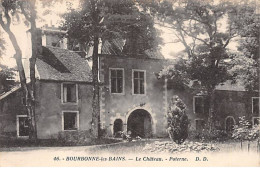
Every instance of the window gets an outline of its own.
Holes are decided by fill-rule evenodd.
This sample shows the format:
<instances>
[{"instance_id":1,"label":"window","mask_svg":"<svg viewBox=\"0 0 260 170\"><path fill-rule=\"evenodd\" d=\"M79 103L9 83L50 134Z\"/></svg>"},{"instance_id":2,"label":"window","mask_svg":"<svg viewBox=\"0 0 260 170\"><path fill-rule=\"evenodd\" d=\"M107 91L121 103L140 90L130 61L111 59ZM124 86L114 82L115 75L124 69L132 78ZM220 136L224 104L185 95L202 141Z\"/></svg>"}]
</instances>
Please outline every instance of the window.
<instances>
[{"instance_id":1,"label":"window","mask_svg":"<svg viewBox=\"0 0 260 170\"><path fill-rule=\"evenodd\" d=\"M17 136L20 137L28 137L29 135L29 123L28 116L26 115L17 115Z\"/></svg>"},{"instance_id":2,"label":"window","mask_svg":"<svg viewBox=\"0 0 260 170\"><path fill-rule=\"evenodd\" d=\"M124 70L122 69L116 69L112 68L114 69L110 69L110 85L111 93L123 93L124 79Z\"/></svg>"},{"instance_id":3,"label":"window","mask_svg":"<svg viewBox=\"0 0 260 170\"><path fill-rule=\"evenodd\" d=\"M259 125L260 123L260 117L254 117L252 118L253 122L252 121L253 125Z\"/></svg>"},{"instance_id":4,"label":"window","mask_svg":"<svg viewBox=\"0 0 260 170\"><path fill-rule=\"evenodd\" d=\"M77 90L77 85L75 84L68 84L70 83L66 84L65 83L63 84L62 85L62 89L63 103L77 103L77 95L78 97Z\"/></svg>"},{"instance_id":5,"label":"window","mask_svg":"<svg viewBox=\"0 0 260 170\"><path fill-rule=\"evenodd\" d=\"M194 113L204 113L204 97L202 96L194 96L193 101L193 107Z\"/></svg>"},{"instance_id":6,"label":"window","mask_svg":"<svg viewBox=\"0 0 260 170\"><path fill-rule=\"evenodd\" d=\"M116 119L114 122L114 130L113 128L114 132L114 137L121 137L121 133L119 133L123 131L123 121L120 119Z\"/></svg>"},{"instance_id":7,"label":"window","mask_svg":"<svg viewBox=\"0 0 260 170\"><path fill-rule=\"evenodd\" d=\"M234 129L235 121L234 117L232 116L228 116L227 118L226 116L225 123L225 129L227 133L232 133Z\"/></svg>"},{"instance_id":8,"label":"window","mask_svg":"<svg viewBox=\"0 0 260 170\"><path fill-rule=\"evenodd\" d=\"M202 119L197 119L195 120L196 126L196 130L200 131L204 129L205 129L205 121Z\"/></svg>"},{"instance_id":9,"label":"window","mask_svg":"<svg viewBox=\"0 0 260 170\"><path fill-rule=\"evenodd\" d=\"M133 94L145 94L145 71L134 70L133 73Z\"/></svg>"},{"instance_id":10,"label":"window","mask_svg":"<svg viewBox=\"0 0 260 170\"><path fill-rule=\"evenodd\" d=\"M79 128L79 120L78 111L67 111L69 112L65 111L67 112L63 112L63 130L78 130Z\"/></svg>"},{"instance_id":11,"label":"window","mask_svg":"<svg viewBox=\"0 0 260 170\"><path fill-rule=\"evenodd\" d=\"M252 97L252 113L255 114L259 115L260 111L259 112L260 107L259 109L259 104L260 100L259 102L259 97Z\"/></svg>"}]
</instances>

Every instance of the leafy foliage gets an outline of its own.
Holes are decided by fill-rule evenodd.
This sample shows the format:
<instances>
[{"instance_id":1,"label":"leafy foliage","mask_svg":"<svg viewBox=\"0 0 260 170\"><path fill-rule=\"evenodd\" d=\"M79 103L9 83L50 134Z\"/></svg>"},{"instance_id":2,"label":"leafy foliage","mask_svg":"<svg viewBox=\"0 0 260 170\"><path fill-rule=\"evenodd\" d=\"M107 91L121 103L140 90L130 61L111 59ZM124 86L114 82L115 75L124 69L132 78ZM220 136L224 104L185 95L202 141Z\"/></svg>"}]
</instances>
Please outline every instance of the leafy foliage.
<instances>
[{"instance_id":1,"label":"leafy foliage","mask_svg":"<svg viewBox=\"0 0 260 170\"><path fill-rule=\"evenodd\" d=\"M13 68L9 68L6 66L0 64L0 86L1 84L0 89L0 93L5 92L7 92L16 84L14 78L15 80L15 73Z\"/></svg>"},{"instance_id":2,"label":"leafy foliage","mask_svg":"<svg viewBox=\"0 0 260 170\"><path fill-rule=\"evenodd\" d=\"M259 14L256 14L256 8L260 8L258 5L253 2L245 2L233 12L236 12L237 17L235 19L235 27L238 33L242 37L237 41L239 42L238 51L240 52L237 57L233 59L233 63L234 67L232 68L232 72L234 79L238 79L242 81L246 89L250 91L259 89L259 77L258 73L259 63L259 42L260 32L259 34L260 26L260 21Z\"/></svg>"},{"instance_id":3,"label":"leafy foliage","mask_svg":"<svg viewBox=\"0 0 260 170\"><path fill-rule=\"evenodd\" d=\"M160 79L161 78L167 78L169 83L171 83L172 88L179 89L183 89L187 86L188 86L191 80L190 79L187 71L187 64L188 64L186 60L180 59L178 60L177 60L175 65L172 65L166 66L159 72L157 77Z\"/></svg>"},{"instance_id":4,"label":"leafy foliage","mask_svg":"<svg viewBox=\"0 0 260 170\"><path fill-rule=\"evenodd\" d=\"M168 126L168 132L171 139L178 144L179 144L183 143L188 136L188 118L185 112L186 108L186 106L181 99L177 96L173 96L170 104L169 109L167 116Z\"/></svg>"},{"instance_id":5,"label":"leafy foliage","mask_svg":"<svg viewBox=\"0 0 260 170\"><path fill-rule=\"evenodd\" d=\"M177 144L173 142L165 141L154 141L156 142L146 144L143 149L143 151L157 153L172 153L176 154L180 153L191 152L195 153L202 152L215 152L221 150L213 144L208 143L194 142L185 141L185 142L181 144Z\"/></svg>"},{"instance_id":6,"label":"leafy foliage","mask_svg":"<svg viewBox=\"0 0 260 170\"><path fill-rule=\"evenodd\" d=\"M0 58L1 60L3 53L4 55L5 49L5 45L4 47L5 41L2 34L1 29L0 31L0 38L1 36L0 43Z\"/></svg>"},{"instance_id":7,"label":"leafy foliage","mask_svg":"<svg viewBox=\"0 0 260 170\"><path fill-rule=\"evenodd\" d=\"M228 18L233 18L233 11L235 7L230 3L225 1L217 3L210 1L188 0L184 1L175 1L171 2L167 1L154 1L153 5L157 7L147 6L144 2L141 6L146 6L145 10L153 8L153 9L157 9L158 17L163 16L164 18L164 22L171 28L175 30L176 32L175 36L178 38L178 42L181 42L185 48L184 54L185 53L187 57L186 67L187 65L185 76L192 80L198 80L201 86L207 90L210 94L214 90L217 85L224 82L230 78L225 61L229 56L227 49L226 49L232 39L237 35L237 30L233 27L234 23L230 20L227 21L227 28L223 29L219 23L224 22L225 16L231 16Z\"/></svg>"},{"instance_id":8,"label":"leafy foliage","mask_svg":"<svg viewBox=\"0 0 260 170\"><path fill-rule=\"evenodd\" d=\"M123 48L124 53L143 53L145 50L153 48L158 46L158 41L157 33L153 25L153 21L151 17L145 13L141 13L135 5L133 1L129 0L118 1L116 0L101 0L95 1L97 10L95 15L97 16L97 23L94 23L93 17L95 17L91 13L90 4L91 0L85 0L80 3L81 9L73 9L72 7L68 7L70 12L64 15L65 21L62 27L67 30L69 37L75 41L80 43L84 50L87 46L92 45L94 33L98 31L99 37L102 41L110 41L113 39L125 39L126 41L124 49ZM94 29L93 24L95 24L98 26Z\"/></svg>"},{"instance_id":9,"label":"leafy foliage","mask_svg":"<svg viewBox=\"0 0 260 170\"><path fill-rule=\"evenodd\" d=\"M201 131L190 131L189 134L189 140L194 140L196 141L207 142L205 141L210 142L217 142L224 141L228 139L228 135L225 131L221 130L217 130L215 129L210 131L209 129L204 129Z\"/></svg>"},{"instance_id":10,"label":"leafy foliage","mask_svg":"<svg viewBox=\"0 0 260 170\"><path fill-rule=\"evenodd\" d=\"M234 126L234 130L232 136L234 139L238 139L242 141L247 140L251 141L252 140L257 139L255 138L259 138L259 125L256 125L251 128L250 126L251 126L249 121L247 120L246 119L244 115L243 117L239 117L240 121L239 119L239 124Z\"/></svg>"}]
</instances>

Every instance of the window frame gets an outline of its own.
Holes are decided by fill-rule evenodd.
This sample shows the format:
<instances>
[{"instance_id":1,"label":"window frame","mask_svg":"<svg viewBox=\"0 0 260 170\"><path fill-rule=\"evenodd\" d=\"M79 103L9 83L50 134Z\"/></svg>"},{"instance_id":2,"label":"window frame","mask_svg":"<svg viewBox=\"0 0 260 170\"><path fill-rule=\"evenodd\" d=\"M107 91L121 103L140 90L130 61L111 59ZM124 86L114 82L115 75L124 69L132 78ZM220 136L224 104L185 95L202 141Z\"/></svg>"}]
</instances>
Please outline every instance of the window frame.
<instances>
[{"instance_id":1,"label":"window frame","mask_svg":"<svg viewBox=\"0 0 260 170\"><path fill-rule=\"evenodd\" d=\"M251 101L252 105L251 103L252 109L252 115L254 115L254 106L253 103L254 105L253 100L258 98L259 102L258 101L258 106L260 109L260 97L252 97ZM259 111L260 113L260 110Z\"/></svg>"},{"instance_id":2,"label":"window frame","mask_svg":"<svg viewBox=\"0 0 260 170\"><path fill-rule=\"evenodd\" d=\"M195 130L198 131L202 131L204 129L198 130L197 127L197 121L204 121L204 128L206 124L206 121L204 119L200 118L196 118L195 120L194 118L195 124Z\"/></svg>"},{"instance_id":3,"label":"window frame","mask_svg":"<svg viewBox=\"0 0 260 170\"><path fill-rule=\"evenodd\" d=\"M145 97L146 93L146 84L147 86L146 81L146 70L136 69L132 69L132 95L144 95ZM135 71L139 72L143 72L144 74L144 94L135 94L134 91L134 73Z\"/></svg>"},{"instance_id":4,"label":"window frame","mask_svg":"<svg viewBox=\"0 0 260 170\"><path fill-rule=\"evenodd\" d=\"M62 131L78 131L79 129L79 111L71 110L65 110L63 111L62 112ZM76 117L77 129L75 130L65 130L64 127L64 113L68 113L68 112L72 113L76 113Z\"/></svg>"},{"instance_id":5,"label":"window frame","mask_svg":"<svg viewBox=\"0 0 260 170\"><path fill-rule=\"evenodd\" d=\"M205 112L205 107L204 98L206 97L202 96L196 95L198 96L193 96L193 110L194 114L204 114ZM203 100L203 112L201 113L196 113L195 106L195 98L202 98Z\"/></svg>"},{"instance_id":6,"label":"window frame","mask_svg":"<svg viewBox=\"0 0 260 170\"><path fill-rule=\"evenodd\" d=\"M77 105L78 103L78 84L77 83L69 82L63 82L65 83L61 83L61 103L64 104L68 104ZM64 102L64 94L63 90L64 88L64 84L74 84L76 87L75 86L76 90L76 102Z\"/></svg>"},{"instance_id":7,"label":"window frame","mask_svg":"<svg viewBox=\"0 0 260 170\"><path fill-rule=\"evenodd\" d=\"M20 136L19 131L19 118L22 117L28 117L28 115L16 115L16 123L17 137L20 138L29 138L29 134L28 136Z\"/></svg>"},{"instance_id":8,"label":"window frame","mask_svg":"<svg viewBox=\"0 0 260 170\"><path fill-rule=\"evenodd\" d=\"M110 94L117 95L124 95L125 93L125 75L124 68L109 68L109 84ZM123 81L122 84L123 82L122 87L122 93L112 93L112 85L111 80L112 76L111 78L111 71L114 70L122 70Z\"/></svg>"},{"instance_id":9,"label":"window frame","mask_svg":"<svg viewBox=\"0 0 260 170\"><path fill-rule=\"evenodd\" d=\"M253 117L252 118L252 126L257 125L255 124L254 123L254 119L259 119L259 126L260 124L260 116L255 116Z\"/></svg>"}]
</instances>

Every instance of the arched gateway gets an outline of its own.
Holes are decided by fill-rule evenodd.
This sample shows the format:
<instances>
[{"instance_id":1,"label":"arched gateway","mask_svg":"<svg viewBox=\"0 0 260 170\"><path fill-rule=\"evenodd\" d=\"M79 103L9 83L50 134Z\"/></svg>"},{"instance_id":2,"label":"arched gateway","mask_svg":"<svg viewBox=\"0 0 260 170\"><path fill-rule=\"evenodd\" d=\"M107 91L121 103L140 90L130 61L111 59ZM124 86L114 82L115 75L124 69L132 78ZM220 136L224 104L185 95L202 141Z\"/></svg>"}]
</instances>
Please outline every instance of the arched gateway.
<instances>
[{"instance_id":1,"label":"arched gateway","mask_svg":"<svg viewBox=\"0 0 260 170\"><path fill-rule=\"evenodd\" d=\"M131 136L134 137L139 136L143 138L148 138L152 136L152 119L150 113L143 109L136 109L138 110L134 110L129 116L127 122L127 132L131 131Z\"/></svg>"}]
</instances>

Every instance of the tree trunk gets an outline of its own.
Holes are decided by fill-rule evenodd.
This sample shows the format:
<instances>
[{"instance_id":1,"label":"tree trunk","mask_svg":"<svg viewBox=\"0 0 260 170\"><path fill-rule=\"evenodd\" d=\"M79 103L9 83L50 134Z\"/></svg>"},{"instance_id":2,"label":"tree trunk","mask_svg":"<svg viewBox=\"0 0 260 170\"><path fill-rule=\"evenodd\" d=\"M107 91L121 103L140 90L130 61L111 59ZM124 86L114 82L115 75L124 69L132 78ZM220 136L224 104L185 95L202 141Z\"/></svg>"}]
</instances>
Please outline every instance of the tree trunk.
<instances>
[{"instance_id":1,"label":"tree trunk","mask_svg":"<svg viewBox=\"0 0 260 170\"><path fill-rule=\"evenodd\" d=\"M216 120L215 113L215 98L214 89L209 89L208 92L209 107L208 122L209 126L209 130L212 131L215 127L215 118Z\"/></svg>"},{"instance_id":2,"label":"tree trunk","mask_svg":"<svg viewBox=\"0 0 260 170\"><path fill-rule=\"evenodd\" d=\"M29 99L29 93L27 84L26 79L24 68L22 62L22 53L17 41L16 37L15 36L8 26L5 26L1 24L1 25L8 35L11 42L14 48L15 52L14 57L16 61L17 69L18 67L19 76L21 87L23 91L23 95L25 99L25 103L27 110L28 117L30 118L31 112L31 111L30 107L28 103Z\"/></svg>"},{"instance_id":3,"label":"tree trunk","mask_svg":"<svg viewBox=\"0 0 260 170\"><path fill-rule=\"evenodd\" d=\"M35 70L35 66L36 60L38 53L37 39L37 35L36 20L35 22L36 16L35 5L35 1L30 1L30 11L31 15L30 19L31 29L30 28L31 34L32 51L32 55L30 59L30 81L31 79L30 88L30 101L31 117L31 121L30 125L31 125L29 138L32 139L36 140L37 138L37 128L36 124L35 105L35 89L36 85Z\"/></svg>"},{"instance_id":4,"label":"tree trunk","mask_svg":"<svg viewBox=\"0 0 260 170\"><path fill-rule=\"evenodd\" d=\"M92 105L93 109L92 118L92 124L91 128L93 136L97 138L99 137L99 130L100 125L99 121L100 117L100 112L99 95L99 88L98 71L98 51L99 39L96 32L96 35L94 35L94 41L93 58L92 70L93 82L93 101Z\"/></svg>"}]
</instances>

